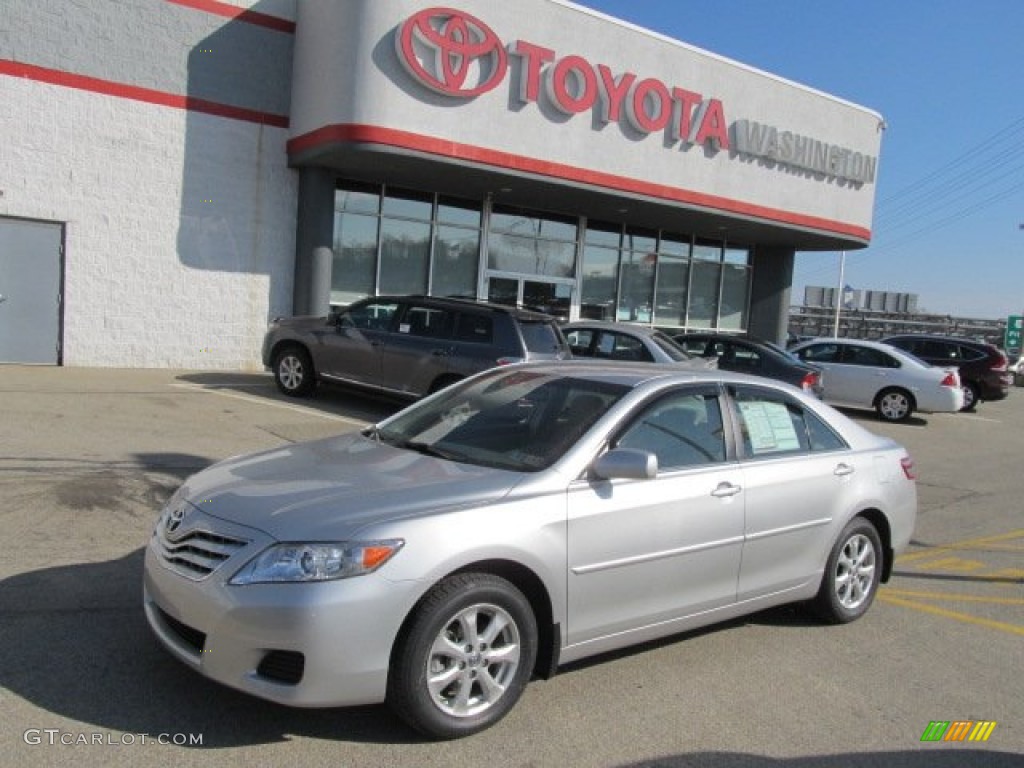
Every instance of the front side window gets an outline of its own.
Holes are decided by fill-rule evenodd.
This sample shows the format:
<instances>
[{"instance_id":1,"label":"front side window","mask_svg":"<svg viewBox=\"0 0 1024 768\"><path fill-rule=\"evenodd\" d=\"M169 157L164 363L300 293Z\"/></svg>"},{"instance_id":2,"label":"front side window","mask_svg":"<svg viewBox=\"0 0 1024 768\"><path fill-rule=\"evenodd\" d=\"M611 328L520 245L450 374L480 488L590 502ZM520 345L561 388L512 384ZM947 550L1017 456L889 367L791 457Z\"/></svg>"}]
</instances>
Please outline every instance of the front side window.
<instances>
[{"instance_id":1,"label":"front side window","mask_svg":"<svg viewBox=\"0 0 1024 768\"><path fill-rule=\"evenodd\" d=\"M386 330L390 327L392 319L398 311L399 305L393 302L370 302L356 305L339 315L339 324L343 327L373 330Z\"/></svg>"},{"instance_id":2,"label":"front side window","mask_svg":"<svg viewBox=\"0 0 1024 768\"><path fill-rule=\"evenodd\" d=\"M718 397L714 392L686 391L664 397L646 408L626 429L614 443L615 447L636 449L654 453L658 460L658 472L717 462L725 461L725 441Z\"/></svg>"}]
</instances>

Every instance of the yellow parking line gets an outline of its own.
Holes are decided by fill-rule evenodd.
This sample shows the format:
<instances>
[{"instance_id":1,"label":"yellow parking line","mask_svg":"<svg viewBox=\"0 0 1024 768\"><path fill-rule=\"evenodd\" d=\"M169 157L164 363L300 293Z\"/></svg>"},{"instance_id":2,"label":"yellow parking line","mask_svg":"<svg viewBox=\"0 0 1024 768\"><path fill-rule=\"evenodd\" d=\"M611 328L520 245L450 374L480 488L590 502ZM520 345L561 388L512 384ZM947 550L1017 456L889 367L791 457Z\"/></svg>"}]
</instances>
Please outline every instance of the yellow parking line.
<instances>
[{"instance_id":1,"label":"yellow parking line","mask_svg":"<svg viewBox=\"0 0 1024 768\"><path fill-rule=\"evenodd\" d=\"M941 600L953 602L971 602L1001 605L1019 605L1024 606L1024 599L1014 598L991 597L976 595L967 595L955 593L935 593L923 591L892 589L886 588L881 594L887 596L893 596L905 598L915 598Z\"/></svg>"},{"instance_id":2,"label":"yellow parking line","mask_svg":"<svg viewBox=\"0 0 1024 768\"><path fill-rule=\"evenodd\" d=\"M963 549L967 549L987 544L1011 540L1017 538L1024 538L1024 529L1018 530L993 536L965 540L946 545L926 549L908 554L901 555L896 561L901 564Z\"/></svg>"},{"instance_id":3,"label":"yellow parking line","mask_svg":"<svg viewBox=\"0 0 1024 768\"><path fill-rule=\"evenodd\" d=\"M1015 625L983 618L927 604L904 599L899 597L891 596L884 592L880 592L877 597L884 602L955 620L1017 635L1024 636L1024 626Z\"/></svg>"}]
</instances>

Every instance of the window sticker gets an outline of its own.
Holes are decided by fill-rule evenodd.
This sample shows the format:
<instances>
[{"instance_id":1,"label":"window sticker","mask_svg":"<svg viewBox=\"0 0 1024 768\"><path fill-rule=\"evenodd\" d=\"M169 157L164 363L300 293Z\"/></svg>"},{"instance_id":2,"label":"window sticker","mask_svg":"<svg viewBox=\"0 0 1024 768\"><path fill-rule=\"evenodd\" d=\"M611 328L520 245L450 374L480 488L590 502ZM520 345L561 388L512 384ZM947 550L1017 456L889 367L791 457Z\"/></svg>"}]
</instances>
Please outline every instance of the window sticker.
<instances>
[{"instance_id":1,"label":"window sticker","mask_svg":"<svg viewBox=\"0 0 1024 768\"><path fill-rule=\"evenodd\" d=\"M752 402L740 402L739 407L748 431L752 453L756 455L771 452L791 451L800 449L800 443L787 407L782 403L759 401Z\"/></svg>"}]
</instances>

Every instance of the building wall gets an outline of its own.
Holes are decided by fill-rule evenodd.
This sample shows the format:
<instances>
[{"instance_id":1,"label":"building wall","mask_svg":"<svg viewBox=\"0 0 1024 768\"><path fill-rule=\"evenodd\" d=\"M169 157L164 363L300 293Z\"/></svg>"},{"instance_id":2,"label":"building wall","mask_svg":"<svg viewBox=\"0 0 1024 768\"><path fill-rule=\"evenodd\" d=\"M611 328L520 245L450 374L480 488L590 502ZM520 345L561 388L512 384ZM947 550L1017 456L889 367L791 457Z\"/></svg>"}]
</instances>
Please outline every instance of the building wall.
<instances>
[{"instance_id":1,"label":"building wall","mask_svg":"<svg viewBox=\"0 0 1024 768\"><path fill-rule=\"evenodd\" d=\"M882 122L878 113L560 0L524 0L514 3L460 0L456 11L469 26L484 25L497 39L496 50L507 54L508 71L494 79L470 70L460 88L482 87L476 96L435 87L411 70L399 49L406 40L429 62L431 47L416 42L425 34L412 32L447 14L414 0L352 0L346 3L301 3L293 89L291 146L295 155L334 142L364 142L606 188L618 193L646 195L672 204L838 234L864 244L869 239L874 192L873 180L851 183L848 178L806 172L778 161L790 155L797 138L808 138L856 157L878 160ZM683 92L693 128L716 108L728 129L728 144L673 136L674 119L663 129L641 131L628 115L629 96L617 102L618 117L610 117L607 79L621 85L628 76L648 93ZM560 82L580 97L581 109L567 114L554 95ZM434 32L454 48L464 34L453 29ZM739 141L756 124L758 140ZM479 69L485 69L491 59L478 56ZM587 71L592 83L582 86Z\"/></svg>"},{"instance_id":2,"label":"building wall","mask_svg":"<svg viewBox=\"0 0 1024 768\"><path fill-rule=\"evenodd\" d=\"M297 174L287 167L286 149L291 61L294 38L294 1L227 3L204 0L92 0L84 4L58 0L15 0L5 3L0 40L0 129L5 145L0 161L0 214L66 223L63 358L65 365L252 369L259 366L259 347L269 317L291 311Z\"/></svg>"}]
</instances>

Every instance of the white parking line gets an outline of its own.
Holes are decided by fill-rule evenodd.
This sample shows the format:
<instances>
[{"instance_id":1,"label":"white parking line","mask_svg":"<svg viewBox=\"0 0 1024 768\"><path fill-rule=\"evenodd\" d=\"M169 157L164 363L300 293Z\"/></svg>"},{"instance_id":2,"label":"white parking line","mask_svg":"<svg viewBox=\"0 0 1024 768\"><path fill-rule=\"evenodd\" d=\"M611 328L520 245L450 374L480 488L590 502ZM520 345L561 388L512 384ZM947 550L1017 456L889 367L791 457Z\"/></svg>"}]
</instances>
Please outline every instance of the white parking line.
<instances>
[{"instance_id":1,"label":"white parking line","mask_svg":"<svg viewBox=\"0 0 1024 768\"><path fill-rule=\"evenodd\" d=\"M292 411L306 415L337 421L348 424L359 425L367 424L367 421L325 413L316 409L288 403L284 403L227 390L199 385L178 382L169 384L173 387L208 393L215 394L256 404L275 407Z\"/></svg>"}]
</instances>

